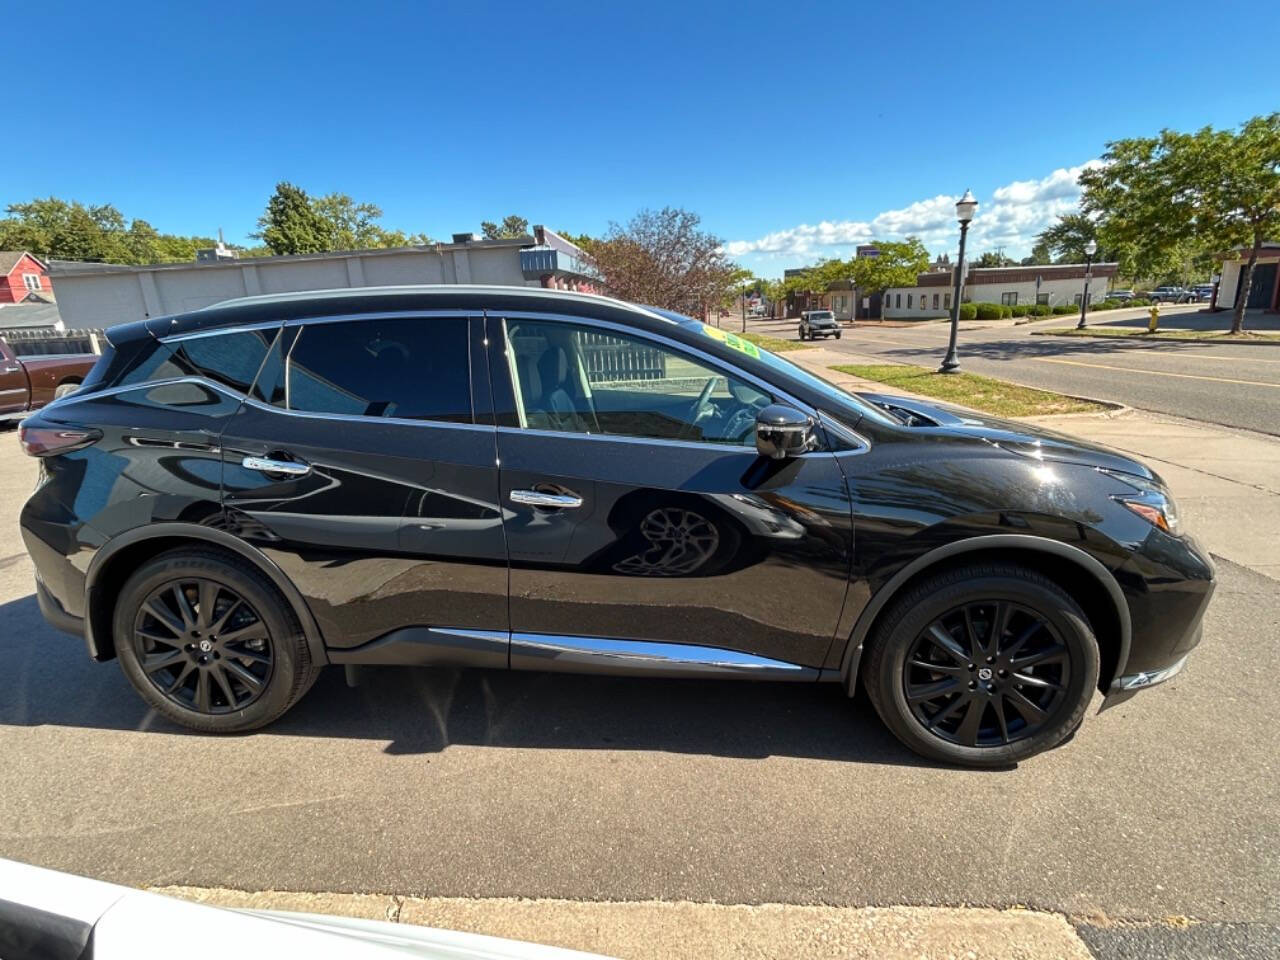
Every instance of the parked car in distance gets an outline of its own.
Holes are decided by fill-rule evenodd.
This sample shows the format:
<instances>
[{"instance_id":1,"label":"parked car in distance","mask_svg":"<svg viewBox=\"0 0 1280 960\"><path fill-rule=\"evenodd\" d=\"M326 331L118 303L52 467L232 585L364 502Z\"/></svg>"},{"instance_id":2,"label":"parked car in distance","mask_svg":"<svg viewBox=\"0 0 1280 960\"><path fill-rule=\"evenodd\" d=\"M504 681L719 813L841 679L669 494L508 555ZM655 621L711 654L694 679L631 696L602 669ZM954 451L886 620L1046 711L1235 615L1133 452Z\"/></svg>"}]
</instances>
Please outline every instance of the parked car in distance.
<instances>
[{"instance_id":1,"label":"parked car in distance","mask_svg":"<svg viewBox=\"0 0 1280 960\"><path fill-rule=\"evenodd\" d=\"M1126 289L1124 290L1112 290L1106 293L1105 298L1107 300L1128 301L1134 299L1136 294L1131 290Z\"/></svg>"},{"instance_id":2,"label":"parked car in distance","mask_svg":"<svg viewBox=\"0 0 1280 960\"><path fill-rule=\"evenodd\" d=\"M819 337L834 337L838 339L841 337L841 327L831 310L815 310L802 312L799 324L799 335L801 340L813 340Z\"/></svg>"},{"instance_id":3,"label":"parked car in distance","mask_svg":"<svg viewBox=\"0 0 1280 960\"><path fill-rule=\"evenodd\" d=\"M0 421L13 421L78 388L98 360L97 354L83 354L18 356L7 342L0 338Z\"/></svg>"},{"instance_id":4,"label":"parked car in distance","mask_svg":"<svg viewBox=\"0 0 1280 960\"><path fill-rule=\"evenodd\" d=\"M1191 299L1195 302L1207 302L1212 299L1215 287L1211 284L1200 284L1194 286L1190 289L1191 295Z\"/></svg>"},{"instance_id":5,"label":"parked car in distance","mask_svg":"<svg viewBox=\"0 0 1280 960\"><path fill-rule=\"evenodd\" d=\"M1189 291L1179 286L1163 285L1148 293L1148 299L1154 303L1178 303L1187 302L1190 297Z\"/></svg>"},{"instance_id":6,"label":"parked car in distance","mask_svg":"<svg viewBox=\"0 0 1280 960\"><path fill-rule=\"evenodd\" d=\"M421 286L254 297L108 329L109 346L82 388L28 417L19 440L40 462L40 483L21 511L20 529L36 570L36 600L49 623L83 637L94 660L115 659L146 704L168 720L208 733L251 730L277 719L306 693L323 665L399 664L648 676L833 682L866 693L891 731L927 758L976 766L1005 766L1065 741L1081 722L1095 689L1111 704L1177 674L1196 643L1215 582L1212 561L1180 528L1175 504L1160 477L1138 460L1049 431L902 397L851 394L736 335L671 312L583 294L530 288Z\"/></svg>"}]
</instances>

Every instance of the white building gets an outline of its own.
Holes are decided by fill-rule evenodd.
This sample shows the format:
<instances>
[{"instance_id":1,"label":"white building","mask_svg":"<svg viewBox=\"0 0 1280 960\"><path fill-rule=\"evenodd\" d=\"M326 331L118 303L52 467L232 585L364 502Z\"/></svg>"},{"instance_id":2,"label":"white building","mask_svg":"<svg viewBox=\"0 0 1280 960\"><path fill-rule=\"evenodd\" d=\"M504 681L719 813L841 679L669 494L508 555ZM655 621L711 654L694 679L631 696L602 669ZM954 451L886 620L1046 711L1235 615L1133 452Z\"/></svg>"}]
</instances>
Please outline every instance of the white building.
<instances>
[{"instance_id":1,"label":"white building","mask_svg":"<svg viewBox=\"0 0 1280 960\"><path fill-rule=\"evenodd\" d=\"M1246 303L1247 307L1275 311L1280 310L1280 243L1264 243L1255 264ZM1233 309L1237 299L1241 271L1248 259L1251 250L1247 249L1232 251L1223 261L1220 279L1212 306L1219 309Z\"/></svg>"},{"instance_id":2,"label":"white building","mask_svg":"<svg viewBox=\"0 0 1280 960\"><path fill-rule=\"evenodd\" d=\"M1084 293L1086 264L1062 264L968 269L962 292L962 302L987 302L1013 306L1022 304L1079 305ZM954 286L954 269L919 274L916 286L889 288L882 297L882 316L886 319L917 319L949 316ZM1088 299L1094 303L1102 301L1119 266L1115 263L1097 263L1092 265Z\"/></svg>"},{"instance_id":3,"label":"white building","mask_svg":"<svg viewBox=\"0 0 1280 960\"><path fill-rule=\"evenodd\" d=\"M202 261L136 266L54 260L50 267L60 315L68 329L101 329L115 324L198 309L225 300L252 295L338 288L414 284L488 284L540 286L595 292L594 266L584 251L549 229L534 227L534 236L496 240L479 240L470 235L455 235L454 242L413 247L236 259L210 258Z\"/></svg>"}]
</instances>

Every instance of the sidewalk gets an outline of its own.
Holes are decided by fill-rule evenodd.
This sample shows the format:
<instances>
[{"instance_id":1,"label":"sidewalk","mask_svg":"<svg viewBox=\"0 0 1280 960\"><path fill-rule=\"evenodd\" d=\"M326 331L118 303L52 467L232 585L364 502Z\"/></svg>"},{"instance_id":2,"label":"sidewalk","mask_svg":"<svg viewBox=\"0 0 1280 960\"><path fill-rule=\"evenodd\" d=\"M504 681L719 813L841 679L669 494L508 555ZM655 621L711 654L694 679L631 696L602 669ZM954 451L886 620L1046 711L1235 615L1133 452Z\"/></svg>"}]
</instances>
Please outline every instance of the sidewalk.
<instances>
[{"instance_id":1,"label":"sidewalk","mask_svg":"<svg viewBox=\"0 0 1280 960\"><path fill-rule=\"evenodd\" d=\"M1117 414L1073 415L1028 418L1028 422L1133 454L1150 464L1170 486L1181 512L1183 524L1211 553L1280 581L1280 438L1246 431L1127 408ZM788 353L788 357L850 391L899 392L880 384L830 370L832 364L880 363L876 358L839 353L821 347Z\"/></svg>"},{"instance_id":2,"label":"sidewalk","mask_svg":"<svg viewBox=\"0 0 1280 960\"><path fill-rule=\"evenodd\" d=\"M952 957L991 960L1090 960L1093 956L1070 922L1061 915L1022 909L918 907L833 907L768 904L743 906L685 902L618 902L484 898L423 898L383 895L286 893L270 891L254 893L222 889L176 887L154 888L154 892L232 908L324 913L414 924L484 934L585 951L626 960L741 960L783 956L791 960L823 960L834 956L850 960L941 960Z\"/></svg>"}]
</instances>

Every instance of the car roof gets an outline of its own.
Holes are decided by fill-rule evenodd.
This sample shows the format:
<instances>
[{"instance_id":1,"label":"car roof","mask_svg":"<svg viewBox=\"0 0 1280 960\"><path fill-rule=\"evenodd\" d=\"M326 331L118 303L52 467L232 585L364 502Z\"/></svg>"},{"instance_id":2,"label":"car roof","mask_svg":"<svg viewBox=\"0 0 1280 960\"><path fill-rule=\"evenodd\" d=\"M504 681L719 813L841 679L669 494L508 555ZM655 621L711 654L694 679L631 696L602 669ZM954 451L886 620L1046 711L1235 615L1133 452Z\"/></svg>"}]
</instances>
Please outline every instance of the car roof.
<instances>
[{"instance_id":1,"label":"car roof","mask_svg":"<svg viewBox=\"0 0 1280 960\"><path fill-rule=\"evenodd\" d=\"M667 329L682 322L693 322L688 318L599 295L528 287L488 285L427 284L417 285L330 289L245 297L220 302L190 312L154 318L141 322L152 336L163 337L227 327L363 313L456 310L460 312L501 311L552 312L609 320L652 330ZM131 324L112 329L123 333Z\"/></svg>"}]
</instances>

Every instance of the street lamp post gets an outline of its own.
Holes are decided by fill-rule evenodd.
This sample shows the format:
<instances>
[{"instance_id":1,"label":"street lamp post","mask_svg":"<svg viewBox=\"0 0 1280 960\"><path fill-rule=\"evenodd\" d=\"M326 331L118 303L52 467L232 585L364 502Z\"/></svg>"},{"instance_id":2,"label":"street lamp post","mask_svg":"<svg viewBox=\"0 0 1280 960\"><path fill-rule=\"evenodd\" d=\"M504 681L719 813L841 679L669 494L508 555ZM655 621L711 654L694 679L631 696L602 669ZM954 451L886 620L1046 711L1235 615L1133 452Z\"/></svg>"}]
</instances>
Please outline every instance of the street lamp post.
<instances>
[{"instance_id":1,"label":"street lamp post","mask_svg":"<svg viewBox=\"0 0 1280 960\"><path fill-rule=\"evenodd\" d=\"M947 353L938 371L940 373L954 373L960 368L956 350L964 265L965 243L968 227L979 205L967 188L964 195L956 204L957 219L960 225L960 238L958 259L955 271L955 278L952 304L950 338Z\"/></svg>"},{"instance_id":2,"label":"street lamp post","mask_svg":"<svg viewBox=\"0 0 1280 960\"><path fill-rule=\"evenodd\" d=\"M1086 327L1086 313L1089 297L1089 287L1091 276L1091 267L1092 259L1097 250L1097 243L1090 238L1085 247L1086 257L1086 269L1084 289L1082 297L1080 317L1076 328L1082 330Z\"/></svg>"}]
</instances>

